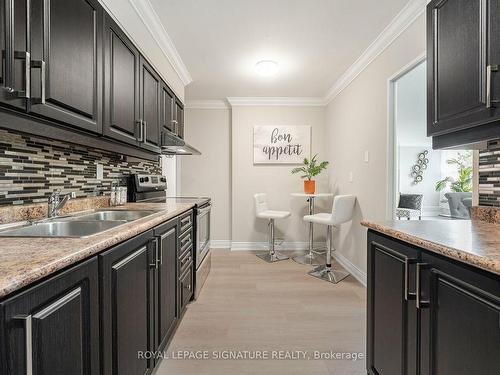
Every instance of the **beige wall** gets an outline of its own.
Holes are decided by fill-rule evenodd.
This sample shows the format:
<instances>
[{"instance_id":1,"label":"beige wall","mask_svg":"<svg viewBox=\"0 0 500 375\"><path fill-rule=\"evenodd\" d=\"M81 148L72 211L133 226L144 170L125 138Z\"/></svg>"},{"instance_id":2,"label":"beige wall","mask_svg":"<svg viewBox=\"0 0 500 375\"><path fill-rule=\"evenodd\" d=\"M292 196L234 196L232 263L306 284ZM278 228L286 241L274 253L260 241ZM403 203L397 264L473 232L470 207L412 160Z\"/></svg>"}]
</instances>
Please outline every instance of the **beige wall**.
<instances>
[{"instance_id":1,"label":"beige wall","mask_svg":"<svg viewBox=\"0 0 500 375\"><path fill-rule=\"evenodd\" d=\"M220 240L227 241L231 239L230 216L231 218L230 201L231 196L230 185L231 162L230 139L230 109L186 109L185 113L186 131L186 140L203 153L199 156L178 156L180 163L180 194L184 196L192 196L207 195L212 198L211 233L212 240Z\"/></svg>"},{"instance_id":2,"label":"beige wall","mask_svg":"<svg viewBox=\"0 0 500 375\"><path fill-rule=\"evenodd\" d=\"M163 53L154 39L151 35L141 19L138 15L129 1L121 0L99 0L102 5L107 9L125 30L142 52L150 61L162 77L174 91L181 100L184 101L184 85L165 55Z\"/></svg>"},{"instance_id":3,"label":"beige wall","mask_svg":"<svg viewBox=\"0 0 500 375\"><path fill-rule=\"evenodd\" d=\"M235 106L232 110L232 221L233 247L242 247L244 242L265 242L267 238L267 224L265 220L255 218L253 194L258 193L267 193L271 209L289 210L293 213L290 218L277 221L277 237L284 237L287 242L307 242L307 225L302 221L302 217L307 213L307 204L304 199L290 197L291 192L300 192L303 188L302 182L298 176L291 174L292 165L253 165L253 125L308 125L312 127L312 153L319 153L319 158L325 157L323 139L324 135L325 113L325 107L261 106ZM318 200L317 210L330 210L331 202L327 200ZM326 173L318 180L320 190L325 190L327 183Z\"/></svg>"},{"instance_id":4,"label":"beige wall","mask_svg":"<svg viewBox=\"0 0 500 375\"><path fill-rule=\"evenodd\" d=\"M357 267L366 273L366 228L361 227L359 223L363 218L378 220L385 220L388 184L387 179L387 111L388 78L425 52L425 20L423 14L379 56L343 91L327 106L325 142L326 156L332 163L330 170L330 189L339 194L355 194L358 200L353 223L342 226L340 233L334 236L336 249ZM369 163L364 162L364 151L369 151ZM353 181L349 182L349 172L353 172Z\"/></svg>"}]
</instances>

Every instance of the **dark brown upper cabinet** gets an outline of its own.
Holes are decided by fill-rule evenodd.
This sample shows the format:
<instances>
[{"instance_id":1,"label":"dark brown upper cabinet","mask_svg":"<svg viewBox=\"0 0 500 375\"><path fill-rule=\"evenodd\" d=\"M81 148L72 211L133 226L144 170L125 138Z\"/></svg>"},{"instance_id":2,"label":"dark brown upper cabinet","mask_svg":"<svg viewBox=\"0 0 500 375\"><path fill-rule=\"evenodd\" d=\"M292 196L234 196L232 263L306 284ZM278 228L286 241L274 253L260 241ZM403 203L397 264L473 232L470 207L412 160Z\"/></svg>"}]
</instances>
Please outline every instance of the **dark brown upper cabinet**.
<instances>
[{"instance_id":1,"label":"dark brown upper cabinet","mask_svg":"<svg viewBox=\"0 0 500 375\"><path fill-rule=\"evenodd\" d=\"M497 64L500 64L500 0L433 0L427 6L427 92L428 136L434 136L434 148L466 144L500 136L500 126L496 121L500 120L500 79Z\"/></svg>"},{"instance_id":2,"label":"dark brown upper cabinet","mask_svg":"<svg viewBox=\"0 0 500 375\"><path fill-rule=\"evenodd\" d=\"M144 129L140 120L140 53L116 23L107 14L105 18L104 35L104 87L105 109L103 127L103 134L108 137L137 146L144 140Z\"/></svg>"},{"instance_id":3,"label":"dark brown upper cabinet","mask_svg":"<svg viewBox=\"0 0 500 375\"><path fill-rule=\"evenodd\" d=\"M115 144L117 152L154 160L160 152L162 131L171 131L182 137L184 132L183 105L126 34L95 0L0 0L0 47L2 54L0 61L0 127L37 135L48 135L55 139L106 149Z\"/></svg>"},{"instance_id":4,"label":"dark brown upper cabinet","mask_svg":"<svg viewBox=\"0 0 500 375\"><path fill-rule=\"evenodd\" d=\"M161 90L161 104L160 108L161 116L162 129L171 132L175 132L174 125L174 108L175 96L168 86L163 82Z\"/></svg>"},{"instance_id":5,"label":"dark brown upper cabinet","mask_svg":"<svg viewBox=\"0 0 500 375\"><path fill-rule=\"evenodd\" d=\"M160 100L162 83L160 77L146 60L141 55L140 64L140 123L142 128L143 136L141 147L149 149L149 150L159 152L160 142L160 129L161 125L160 116Z\"/></svg>"},{"instance_id":6,"label":"dark brown upper cabinet","mask_svg":"<svg viewBox=\"0 0 500 375\"><path fill-rule=\"evenodd\" d=\"M180 101L180 100L176 99L175 104L175 117L176 133L180 138L184 138L184 109L183 105Z\"/></svg>"},{"instance_id":7,"label":"dark brown upper cabinet","mask_svg":"<svg viewBox=\"0 0 500 375\"><path fill-rule=\"evenodd\" d=\"M27 104L27 100L30 96L31 85L29 80L30 74L31 53L29 33L30 23L30 12L29 1L0 0L0 40L2 52L0 75L2 90L0 90L0 104L10 107L26 110Z\"/></svg>"},{"instance_id":8,"label":"dark brown upper cabinet","mask_svg":"<svg viewBox=\"0 0 500 375\"><path fill-rule=\"evenodd\" d=\"M96 133L102 133L102 22L103 10L97 0L73 0L59 1L29 0L31 8L31 93L28 110L39 115Z\"/></svg>"}]
</instances>

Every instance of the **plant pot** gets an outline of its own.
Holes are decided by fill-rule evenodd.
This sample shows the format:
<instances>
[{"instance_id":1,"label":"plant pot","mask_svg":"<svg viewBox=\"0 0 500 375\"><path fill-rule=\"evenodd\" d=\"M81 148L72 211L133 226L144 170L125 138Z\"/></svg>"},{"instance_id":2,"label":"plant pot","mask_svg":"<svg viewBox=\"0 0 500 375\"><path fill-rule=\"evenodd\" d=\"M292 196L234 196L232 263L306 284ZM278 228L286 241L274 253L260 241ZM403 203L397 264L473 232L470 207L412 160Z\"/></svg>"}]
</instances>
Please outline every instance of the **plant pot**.
<instances>
[{"instance_id":1,"label":"plant pot","mask_svg":"<svg viewBox=\"0 0 500 375\"><path fill-rule=\"evenodd\" d=\"M315 192L315 180L305 180L304 183L304 192L307 194L314 194Z\"/></svg>"}]
</instances>

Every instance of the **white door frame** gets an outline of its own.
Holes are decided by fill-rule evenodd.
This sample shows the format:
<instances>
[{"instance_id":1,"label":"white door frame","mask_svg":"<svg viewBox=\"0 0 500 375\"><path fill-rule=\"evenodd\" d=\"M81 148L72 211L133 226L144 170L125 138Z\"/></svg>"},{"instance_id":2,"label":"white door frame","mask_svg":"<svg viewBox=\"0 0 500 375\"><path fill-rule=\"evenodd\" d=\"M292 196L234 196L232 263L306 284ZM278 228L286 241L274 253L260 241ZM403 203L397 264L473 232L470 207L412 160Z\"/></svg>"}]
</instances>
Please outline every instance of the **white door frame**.
<instances>
[{"instance_id":1,"label":"white door frame","mask_svg":"<svg viewBox=\"0 0 500 375\"><path fill-rule=\"evenodd\" d=\"M388 89L387 114L387 179L386 220L393 220L395 217L395 208L397 204L397 199L396 194L398 186L397 175L398 166L397 159L397 148L396 139L397 141L395 122L395 82L417 66L426 60L426 52L424 52L402 68L390 77L388 78L387 91Z\"/></svg>"}]
</instances>

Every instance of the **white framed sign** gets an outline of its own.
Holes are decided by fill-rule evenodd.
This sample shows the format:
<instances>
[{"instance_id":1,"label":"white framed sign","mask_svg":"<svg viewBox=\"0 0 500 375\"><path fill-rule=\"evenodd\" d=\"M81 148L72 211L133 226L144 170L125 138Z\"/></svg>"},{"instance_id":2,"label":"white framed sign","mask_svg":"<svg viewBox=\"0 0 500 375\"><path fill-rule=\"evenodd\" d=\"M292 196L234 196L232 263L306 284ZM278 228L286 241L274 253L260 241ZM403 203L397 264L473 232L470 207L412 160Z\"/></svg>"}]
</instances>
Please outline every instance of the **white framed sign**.
<instances>
[{"instance_id":1,"label":"white framed sign","mask_svg":"<svg viewBox=\"0 0 500 375\"><path fill-rule=\"evenodd\" d=\"M254 126L254 164L301 164L306 157L309 158L311 150L311 126Z\"/></svg>"}]
</instances>

